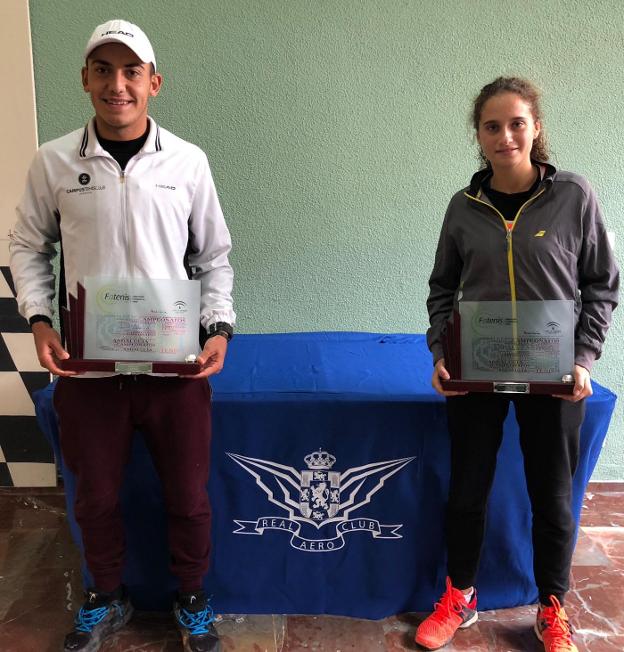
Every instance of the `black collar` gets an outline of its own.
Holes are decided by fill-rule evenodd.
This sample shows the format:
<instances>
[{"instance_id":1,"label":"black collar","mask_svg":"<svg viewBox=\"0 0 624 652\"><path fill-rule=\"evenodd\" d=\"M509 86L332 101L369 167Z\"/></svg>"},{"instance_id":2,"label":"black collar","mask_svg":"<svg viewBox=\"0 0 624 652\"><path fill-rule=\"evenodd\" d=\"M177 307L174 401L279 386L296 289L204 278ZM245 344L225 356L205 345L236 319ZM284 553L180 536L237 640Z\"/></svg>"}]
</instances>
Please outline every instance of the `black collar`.
<instances>
[{"instance_id":1,"label":"black collar","mask_svg":"<svg viewBox=\"0 0 624 652\"><path fill-rule=\"evenodd\" d=\"M491 178L493 174L492 168L488 166L476 172L472 178L467 193L476 198L484 181ZM551 184L554 179L556 174L556 169L552 164L532 160L533 164L537 165L541 172L542 176L542 182Z\"/></svg>"}]
</instances>

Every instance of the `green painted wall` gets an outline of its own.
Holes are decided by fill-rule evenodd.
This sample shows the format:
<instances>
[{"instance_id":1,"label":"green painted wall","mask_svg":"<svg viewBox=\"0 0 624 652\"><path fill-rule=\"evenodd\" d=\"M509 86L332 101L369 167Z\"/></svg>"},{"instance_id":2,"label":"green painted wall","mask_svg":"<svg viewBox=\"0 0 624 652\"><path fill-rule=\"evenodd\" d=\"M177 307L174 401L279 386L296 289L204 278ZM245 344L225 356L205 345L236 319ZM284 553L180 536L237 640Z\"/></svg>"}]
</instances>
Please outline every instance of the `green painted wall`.
<instances>
[{"instance_id":1,"label":"green painted wall","mask_svg":"<svg viewBox=\"0 0 624 652\"><path fill-rule=\"evenodd\" d=\"M616 232L619 259L624 238L624 126L620 117L624 103L624 15L620 0L497 0L148 0L93 2L82 0L30 0L40 136L43 142L82 125L92 112L78 81L83 47L95 24L119 16L140 24L153 41L165 84L151 111L156 119L179 135L200 145L207 152L234 240L235 296L240 332L323 330L423 332L427 325L425 306L427 283L443 213L451 193L466 184L477 163L468 121L470 102L481 86L500 74L520 74L535 80L544 90L547 129L557 165L585 174L598 190L609 229ZM594 370L597 380L624 394L623 320L619 318L612 329L605 354ZM624 427L621 407L615 416L595 479L624 480Z\"/></svg>"}]
</instances>

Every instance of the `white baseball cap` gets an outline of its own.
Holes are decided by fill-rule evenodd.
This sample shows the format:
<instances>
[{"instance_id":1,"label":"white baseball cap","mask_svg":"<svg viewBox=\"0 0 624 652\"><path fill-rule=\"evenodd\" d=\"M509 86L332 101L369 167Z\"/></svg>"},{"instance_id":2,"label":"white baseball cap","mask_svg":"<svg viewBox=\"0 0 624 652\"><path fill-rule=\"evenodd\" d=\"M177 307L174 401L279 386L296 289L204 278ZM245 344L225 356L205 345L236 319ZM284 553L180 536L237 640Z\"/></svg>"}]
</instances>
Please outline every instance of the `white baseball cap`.
<instances>
[{"instance_id":1,"label":"white baseball cap","mask_svg":"<svg viewBox=\"0 0 624 652\"><path fill-rule=\"evenodd\" d=\"M151 44L145 33L137 26L127 21L119 19L113 19L96 27L86 46L84 55L85 61L92 51L101 45L116 42L122 43L132 50L139 58L144 63L151 63L156 71L156 61L154 52Z\"/></svg>"}]
</instances>

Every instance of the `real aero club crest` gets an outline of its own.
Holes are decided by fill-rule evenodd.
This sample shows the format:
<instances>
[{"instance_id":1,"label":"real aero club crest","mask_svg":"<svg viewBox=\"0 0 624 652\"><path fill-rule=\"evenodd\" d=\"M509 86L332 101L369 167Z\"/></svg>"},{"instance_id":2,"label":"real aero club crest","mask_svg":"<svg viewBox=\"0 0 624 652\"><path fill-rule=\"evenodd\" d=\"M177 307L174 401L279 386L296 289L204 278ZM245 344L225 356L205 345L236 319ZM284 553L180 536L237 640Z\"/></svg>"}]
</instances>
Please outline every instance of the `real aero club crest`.
<instances>
[{"instance_id":1,"label":"real aero club crest","mask_svg":"<svg viewBox=\"0 0 624 652\"><path fill-rule=\"evenodd\" d=\"M304 457L308 469L300 471L273 461L247 457L233 453L227 453L229 457L242 467L255 478L257 484L267 495L269 502L286 511L288 515L261 517L254 521L234 520L239 529L234 530L234 534L263 535L266 530L283 530L291 533L291 545L296 549L314 552L330 552L345 547L344 535L360 531L368 532L376 539L398 539L403 537L397 532L404 524L382 525L378 520L367 518L350 518L351 513L371 502L371 497L383 487L386 480L399 471L415 458L411 457L372 463L340 472L331 470L337 458L325 451L320 450Z\"/></svg>"}]
</instances>

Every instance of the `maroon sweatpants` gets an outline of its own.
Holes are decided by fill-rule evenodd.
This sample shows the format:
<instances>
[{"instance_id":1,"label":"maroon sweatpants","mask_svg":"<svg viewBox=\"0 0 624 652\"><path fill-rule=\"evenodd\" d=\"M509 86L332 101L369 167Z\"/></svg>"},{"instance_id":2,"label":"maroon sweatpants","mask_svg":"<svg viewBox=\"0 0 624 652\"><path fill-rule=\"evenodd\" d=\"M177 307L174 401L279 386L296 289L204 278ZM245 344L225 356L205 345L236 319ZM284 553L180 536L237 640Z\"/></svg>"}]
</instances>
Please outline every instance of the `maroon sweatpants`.
<instances>
[{"instance_id":1,"label":"maroon sweatpants","mask_svg":"<svg viewBox=\"0 0 624 652\"><path fill-rule=\"evenodd\" d=\"M207 381L142 375L87 379L60 378L54 394L54 405L58 414L61 449L65 463L76 477L75 515L82 532L86 562L98 590L108 592L120 585L124 551L124 540L119 497L124 467L129 459L133 431L138 428L142 433L162 483L168 522L168 539L172 562L171 570L179 580L180 590L184 592L198 589L207 570L210 547L210 507L206 488L208 479L211 430L210 409L210 389Z\"/></svg>"}]
</instances>

